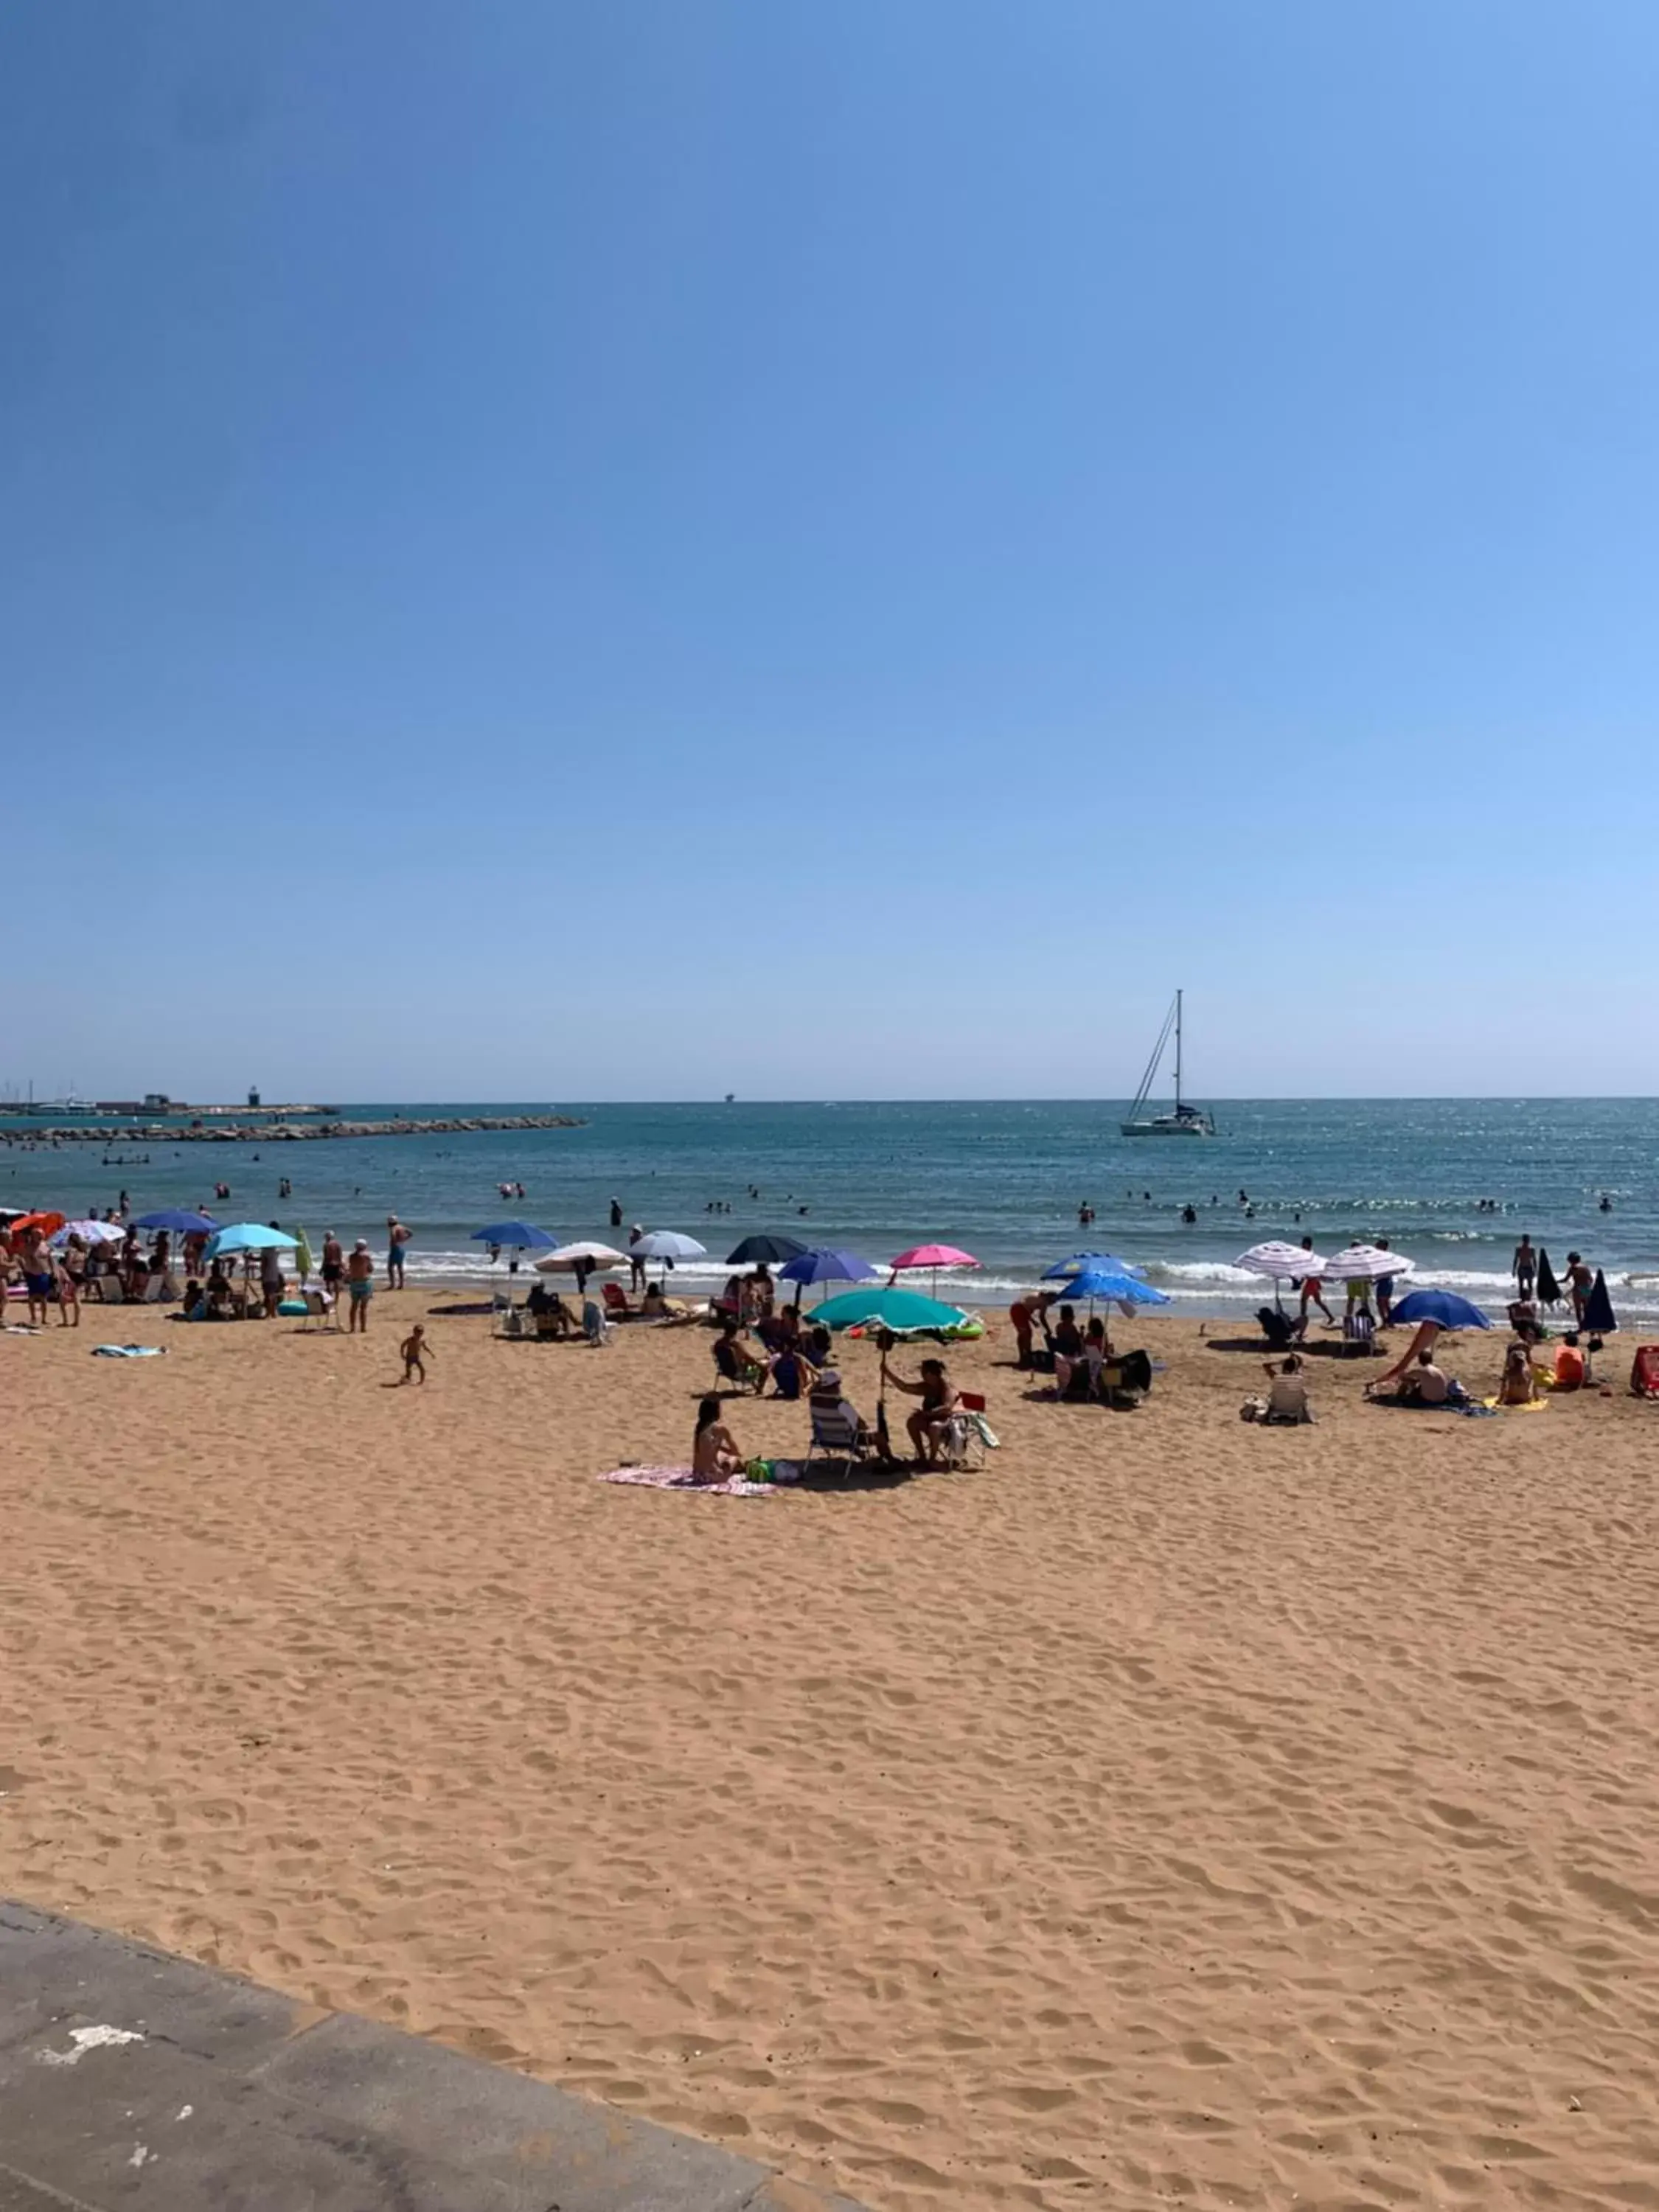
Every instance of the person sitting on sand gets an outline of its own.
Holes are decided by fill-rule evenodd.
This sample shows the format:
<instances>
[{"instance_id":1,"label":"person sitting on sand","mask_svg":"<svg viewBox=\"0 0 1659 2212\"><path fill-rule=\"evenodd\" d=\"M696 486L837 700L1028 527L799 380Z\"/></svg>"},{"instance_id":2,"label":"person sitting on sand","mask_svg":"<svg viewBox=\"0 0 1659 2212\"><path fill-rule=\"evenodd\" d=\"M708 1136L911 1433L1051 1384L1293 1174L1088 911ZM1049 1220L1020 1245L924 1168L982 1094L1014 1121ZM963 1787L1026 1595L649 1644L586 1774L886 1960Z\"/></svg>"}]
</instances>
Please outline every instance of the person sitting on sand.
<instances>
[{"instance_id":1,"label":"person sitting on sand","mask_svg":"<svg viewBox=\"0 0 1659 2212\"><path fill-rule=\"evenodd\" d=\"M417 1380L422 1386L426 1379L424 1360L433 1356L430 1346L426 1344L423 1325L416 1322L400 1346L400 1354L404 1362L404 1372L401 1381L404 1385Z\"/></svg>"},{"instance_id":2,"label":"person sitting on sand","mask_svg":"<svg viewBox=\"0 0 1659 2212\"><path fill-rule=\"evenodd\" d=\"M1425 1407L1443 1406L1450 1401L1458 1387L1436 1362L1432 1350L1426 1348L1419 1353L1415 1364L1400 1381L1396 1395L1401 1402L1411 1402Z\"/></svg>"},{"instance_id":3,"label":"person sitting on sand","mask_svg":"<svg viewBox=\"0 0 1659 2212\"><path fill-rule=\"evenodd\" d=\"M746 1462L731 1431L724 1424L722 1402L717 1395L707 1395L701 1401L694 1437L692 1467L694 1480L699 1483L719 1483L741 1473Z\"/></svg>"},{"instance_id":4,"label":"person sitting on sand","mask_svg":"<svg viewBox=\"0 0 1659 2212\"><path fill-rule=\"evenodd\" d=\"M720 1335L713 1348L713 1356L720 1378L740 1389L751 1389L757 1396L764 1388L769 1372L768 1362L755 1356L743 1340L738 1322L728 1317L723 1323Z\"/></svg>"},{"instance_id":5,"label":"person sitting on sand","mask_svg":"<svg viewBox=\"0 0 1659 2212\"><path fill-rule=\"evenodd\" d=\"M1497 1404L1504 1407L1531 1404L1537 1400L1538 1391L1527 1346L1517 1342L1509 1348L1497 1395Z\"/></svg>"},{"instance_id":6,"label":"person sitting on sand","mask_svg":"<svg viewBox=\"0 0 1659 2212\"><path fill-rule=\"evenodd\" d=\"M1301 1355L1291 1352L1277 1365L1267 1362L1264 1370L1269 1379L1270 1389L1265 1400L1258 1398L1247 1401L1243 1411L1245 1418L1269 1425L1304 1425L1311 1423L1314 1418L1309 1401Z\"/></svg>"},{"instance_id":7,"label":"person sitting on sand","mask_svg":"<svg viewBox=\"0 0 1659 2212\"><path fill-rule=\"evenodd\" d=\"M1072 1395L1087 1399L1098 1395L1101 1370L1111 1350L1103 1318L1097 1315L1090 1320L1080 1353L1074 1360L1057 1352L1054 1367L1056 1394L1061 1400Z\"/></svg>"},{"instance_id":8,"label":"person sitting on sand","mask_svg":"<svg viewBox=\"0 0 1659 2212\"><path fill-rule=\"evenodd\" d=\"M538 1278L526 1299L526 1310L534 1318L538 1339L568 1339L576 1328L575 1319L559 1295L544 1280Z\"/></svg>"},{"instance_id":9,"label":"person sitting on sand","mask_svg":"<svg viewBox=\"0 0 1659 2212\"><path fill-rule=\"evenodd\" d=\"M1060 1305L1058 1321L1052 1329L1048 1328L1044 1316L1045 1335L1049 1350L1057 1362L1061 1357L1073 1363L1082 1356L1084 1340L1076 1322L1074 1307L1070 1303Z\"/></svg>"},{"instance_id":10,"label":"person sitting on sand","mask_svg":"<svg viewBox=\"0 0 1659 2212\"><path fill-rule=\"evenodd\" d=\"M944 1362L936 1358L923 1359L919 1379L913 1382L889 1370L888 1379L903 1394L921 1399L919 1408L908 1418L906 1425L915 1449L918 1467L936 1468L950 1422L958 1403L958 1395L950 1382Z\"/></svg>"}]
</instances>

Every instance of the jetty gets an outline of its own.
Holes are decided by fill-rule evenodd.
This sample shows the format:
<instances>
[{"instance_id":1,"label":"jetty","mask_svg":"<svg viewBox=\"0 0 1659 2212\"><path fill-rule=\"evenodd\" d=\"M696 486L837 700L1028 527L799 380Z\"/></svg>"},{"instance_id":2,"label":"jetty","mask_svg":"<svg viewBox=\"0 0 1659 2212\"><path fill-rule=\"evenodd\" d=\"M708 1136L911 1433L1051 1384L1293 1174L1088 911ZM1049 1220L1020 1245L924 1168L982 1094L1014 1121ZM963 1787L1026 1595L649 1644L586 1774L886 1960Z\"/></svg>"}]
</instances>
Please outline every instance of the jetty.
<instances>
[{"instance_id":1,"label":"jetty","mask_svg":"<svg viewBox=\"0 0 1659 2212\"><path fill-rule=\"evenodd\" d=\"M187 1143L272 1145L290 1142L521 1132L585 1127L580 1117L556 1115L522 1115L353 1121L333 1118L301 1123L261 1119L241 1121L155 1121L142 1125L125 1124L118 1128L74 1124L0 1129L0 1143L21 1142L32 1146L70 1143L179 1145Z\"/></svg>"}]
</instances>

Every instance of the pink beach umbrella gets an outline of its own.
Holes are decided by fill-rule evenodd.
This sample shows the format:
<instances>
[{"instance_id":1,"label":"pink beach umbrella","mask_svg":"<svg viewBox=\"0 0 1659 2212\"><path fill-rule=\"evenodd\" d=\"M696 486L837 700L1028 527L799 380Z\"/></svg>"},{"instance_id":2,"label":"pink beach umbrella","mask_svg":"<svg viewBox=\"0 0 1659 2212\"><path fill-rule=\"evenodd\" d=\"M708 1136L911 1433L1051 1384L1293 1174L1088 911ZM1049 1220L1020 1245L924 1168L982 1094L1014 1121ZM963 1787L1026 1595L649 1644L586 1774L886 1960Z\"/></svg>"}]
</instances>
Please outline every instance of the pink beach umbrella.
<instances>
[{"instance_id":1,"label":"pink beach umbrella","mask_svg":"<svg viewBox=\"0 0 1659 2212\"><path fill-rule=\"evenodd\" d=\"M937 1276L941 1268L974 1269L981 1264L974 1255L945 1244L932 1243L912 1248L899 1255L890 1264L894 1280L901 1272L927 1270L932 1274L933 1295L937 1297Z\"/></svg>"}]
</instances>

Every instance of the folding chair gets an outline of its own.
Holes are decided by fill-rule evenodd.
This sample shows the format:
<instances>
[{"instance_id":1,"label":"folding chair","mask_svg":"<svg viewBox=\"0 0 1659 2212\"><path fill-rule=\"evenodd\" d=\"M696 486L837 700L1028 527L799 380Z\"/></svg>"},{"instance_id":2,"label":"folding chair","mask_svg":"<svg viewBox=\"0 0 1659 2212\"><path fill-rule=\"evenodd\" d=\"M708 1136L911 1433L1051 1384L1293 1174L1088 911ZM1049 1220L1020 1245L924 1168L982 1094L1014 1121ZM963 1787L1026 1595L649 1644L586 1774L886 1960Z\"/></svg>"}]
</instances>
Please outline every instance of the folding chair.
<instances>
[{"instance_id":1,"label":"folding chair","mask_svg":"<svg viewBox=\"0 0 1659 2212\"><path fill-rule=\"evenodd\" d=\"M833 1399L815 1395L808 1399L812 1431L805 1464L810 1466L814 1458L858 1464L870 1457L874 1448L854 1408L838 1394Z\"/></svg>"},{"instance_id":2,"label":"folding chair","mask_svg":"<svg viewBox=\"0 0 1659 2212\"><path fill-rule=\"evenodd\" d=\"M971 1471L984 1468L987 1448L995 1448L998 1441L985 1419L987 1401L981 1394L963 1392L958 1394L957 1403L946 1429L942 1455L951 1468Z\"/></svg>"}]
</instances>

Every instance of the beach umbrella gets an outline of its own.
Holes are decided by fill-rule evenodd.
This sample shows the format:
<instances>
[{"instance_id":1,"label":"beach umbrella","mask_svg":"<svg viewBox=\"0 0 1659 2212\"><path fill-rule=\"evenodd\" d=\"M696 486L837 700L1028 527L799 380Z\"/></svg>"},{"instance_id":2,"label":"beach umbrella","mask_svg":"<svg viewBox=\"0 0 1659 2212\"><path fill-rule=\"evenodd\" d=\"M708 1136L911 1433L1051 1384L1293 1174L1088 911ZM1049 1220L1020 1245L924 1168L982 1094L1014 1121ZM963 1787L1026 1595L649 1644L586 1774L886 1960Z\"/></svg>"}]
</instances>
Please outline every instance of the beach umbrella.
<instances>
[{"instance_id":1,"label":"beach umbrella","mask_svg":"<svg viewBox=\"0 0 1659 2212\"><path fill-rule=\"evenodd\" d=\"M1593 1286L1585 1304L1583 1322L1583 1328L1592 1334L1603 1335L1618 1333L1618 1327L1603 1271L1598 1267Z\"/></svg>"},{"instance_id":2,"label":"beach umbrella","mask_svg":"<svg viewBox=\"0 0 1659 2212\"><path fill-rule=\"evenodd\" d=\"M680 1261L688 1261L707 1257L707 1247L688 1235L666 1230L647 1231L631 1240L629 1249L629 1257L662 1260L671 1266Z\"/></svg>"},{"instance_id":3,"label":"beach umbrella","mask_svg":"<svg viewBox=\"0 0 1659 2212\"><path fill-rule=\"evenodd\" d=\"M896 1334L935 1334L959 1328L969 1319L966 1311L906 1290L884 1286L862 1288L847 1292L820 1304L814 1311L814 1321L836 1331L858 1327L884 1328Z\"/></svg>"},{"instance_id":4,"label":"beach umbrella","mask_svg":"<svg viewBox=\"0 0 1659 2212\"><path fill-rule=\"evenodd\" d=\"M1042 1280L1069 1280L1084 1273L1091 1271L1138 1276L1143 1275L1146 1270L1108 1252L1079 1252L1056 1262L1043 1273Z\"/></svg>"},{"instance_id":5,"label":"beach umbrella","mask_svg":"<svg viewBox=\"0 0 1659 2212\"><path fill-rule=\"evenodd\" d=\"M121 1243L125 1241L125 1231L117 1224L100 1220L84 1219L68 1222L49 1240L53 1247L65 1246L72 1237L78 1236L87 1243Z\"/></svg>"},{"instance_id":6,"label":"beach umbrella","mask_svg":"<svg viewBox=\"0 0 1659 2212\"><path fill-rule=\"evenodd\" d=\"M1538 1266L1534 1288L1536 1300L1553 1308L1561 1302L1562 1293L1549 1261L1547 1251L1540 1247L1538 1256Z\"/></svg>"},{"instance_id":7,"label":"beach umbrella","mask_svg":"<svg viewBox=\"0 0 1659 2212\"><path fill-rule=\"evenodd\" d=\"M550 1233L534 1225L521 1221L509 1220L486 1226L471 1233L471 1240L483 1242L497 1247L523 1249L551 1249L556 1242Z\"/></svg>"},{"instance_id":8,"label":"beach umbrella","mask_svg":"<svg viewBox=\"0 0 1659 2212\"><path fill-rule=\"evenodd\" d=\"M240 1253L272 1249L296 1249L297 1238L258 1223L244 1223L223 1227L211 1237L204 1250L208 1260Z\"/></svg>"},{"instance_id":9,"label":"beach umbrella","mask_svg":"<svg viewBox=\"0 0 1659 2212\"><path fill-rule=\"evenodd\" d=\"M536 1272L547 1273L574 1270L579 1261L586 1272L603 1272L628 1264L624 1255L601 1243L585 1240L558 1248L533 1263Z\"/></svg>"},{"instance_id":10,"label":"beach umbrella","mask_svg":"<svg viewBox=\"0 0 1659 2212\"><path fill-rule=\"evenodd\" d=\"M1263 1275L1272 1278L1274 1305L1279 1304L1279 1287L1281 1283L1299 1283L1310 1275L1322 1275L1330 1263L1321 1252L1310 1252L1302 1244L1287 1244L1282 1237L1269 1237L1264 1244L1252 1244L1248 1252L1241 1252L1232 1264L1249 1275Z\"/></svg>"},{"instance_id":11,"label":"beach umbrella","mask_svg":"<svg viewBox=\"0 0 1659 2212\"><path fill-rule=\"evenodd\" d=\"M765 1264L772 1265L800 1257L808 1248L799 1242L787 1237L762 1233L746 1237L727 1257L726 1264L731 1266Z\"/></svg>"},{"instance_id":12,"label":"beach umbrella","mask_svg":"<svg viewBox=\"0 0 1659 2212\"><path fill-rule=\"evenodd\" d=\"M1357 1243L1347 1247L1325 1262L1322 1271L1306 1265L1301 1271L1304 1276L1322 1272L1334 1280L1366 1279L1374 1281L1411 1273L1415 1262L1401 1254L1367 1243Z\"/></svg>"},{"instance_id":13,"label":"beach umbrella","mask_svg":"<svg viewBox=\"0 0 1659 2212\"><path fill-rule=\"evenodd\" d=\"M894 1279L902 1272L927 1270L930 1272L932 1293L937 1297L939 1271L942 1268L975 1269L981 1264L974 1255L946 1244L933 1243L911 1248L896 1257L890 1264Z\"/></svg>"},{"instance_id":14,"label":"beach umbrella","mask_svg":"<svg viewBox=\"0 0 1659 2212\"><path fill-rule=\"evenodd\" d=\"M138 1229L147 1231L164 1231L179 1235L203 1234L210 1236L219 1226L211 1217L189 1209L174 1208L158 1211L137 1218L133 1225Z\"/></svg>"},{"instance_id":15,"label":"beach umbrella","mask_svg":"<svg viewBox=\"0 0 1659 2212\"><path fill-rule=\"evenodd\" d=\"M1603 1271L1598 1267L1591 1291L1585 1302L1582 1327L1587 1335L1585 1382L1594 1380L1593 1358L1602 1337L1619 1331Z\"/></svg>"},{"instance_id":16,"label":"beach umbrella","mask_svg":"<svg viewBox=\"0 0 1659 2212\"><path fill-rule=\"evenodd\" d=\"M8 1233L15 1237L23 1235L32 1229L39 1229L45 1237L50 1237L64 1225L66 1218L61 1212L50 1211L25 1213L9 1222Z\"/></svg>"},{"instance_id":17,"label":"beach umbrella","mask_svg":"<svg viewBox=\"0 0 1659 2212\"><path fill-rule=\"evenodd\" d=\"M1331 1265L1322 1255L1283 1240L1268 1240L1253 1246L1237 1257L1233 1265L1243 1271L1277 1281L1291 1281L1332 1273Z\"/></svg>"},{"instance_id":18,"label":"beach umbrella","mask_svg":"<svg viewBox=\"0 0 1659 2212\"><path fill-rule=\"evenodd\" d=\"M1097 1299L1115 1301L1132 1318L1137 1305L1167 1305L1172 1302L1168 1295L1139 1278L1116 1267L1110 1269L1088 1269L1071 1279L1066 1286L1070 1298L1085 1297L1091 1310Z\"/></svg>"},{"instance_id":19,"label":"beach umbrella","mask_svg":"<svg viewBox=\"0 0 1659 2212\"><path fill-rule=\"evenodd\" d=\"M807 1251L785 1262L779 1269L780 1278L802 1286L834 1281L854 1283L878 1279L878 1270L859 1255L839 1249L823 1248Z\"/></svg>"},{"instance_id":20,"label":"beach umbrella","mask_svg":"<svg viewBox=\"0 0 1659 2212\"><path fill-rule=\"evenodd\" d=\"M1443 1289L1419 1288L1411 1291L1393 1306L1392 1317L1395 1322L1412 1324L1431 1320L1444 1329L1488 1329L1492 1324L1482 1310L1462 1296Z\"/></svg>"}]
</instances>

